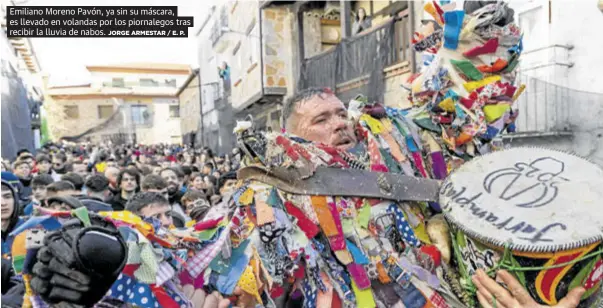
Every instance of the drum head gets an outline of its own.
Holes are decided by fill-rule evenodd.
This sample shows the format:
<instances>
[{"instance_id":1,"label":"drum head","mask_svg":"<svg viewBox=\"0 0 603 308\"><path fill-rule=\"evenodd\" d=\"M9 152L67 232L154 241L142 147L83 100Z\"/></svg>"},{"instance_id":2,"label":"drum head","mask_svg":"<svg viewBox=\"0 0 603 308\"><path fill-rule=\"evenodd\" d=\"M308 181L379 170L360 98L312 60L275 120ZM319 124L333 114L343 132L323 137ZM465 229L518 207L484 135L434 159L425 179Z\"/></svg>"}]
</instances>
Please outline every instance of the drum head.
<instances>
[{"instance_id":1,"label":"drum head","mask_svg":"<svg viewBox=\"0 0 603 308\"><path fill-rule=\"evenodd\" d=\"M580 157L554 150L538 148L513 148L478 157L462 166L447 178L440 189L440 201L447 219L466 234L483 242L502 247L507 245L514 250L529 252L551 252L581 247L601 240L603 221L603 170L596 165Z\"/></svg>"}]
</instances>

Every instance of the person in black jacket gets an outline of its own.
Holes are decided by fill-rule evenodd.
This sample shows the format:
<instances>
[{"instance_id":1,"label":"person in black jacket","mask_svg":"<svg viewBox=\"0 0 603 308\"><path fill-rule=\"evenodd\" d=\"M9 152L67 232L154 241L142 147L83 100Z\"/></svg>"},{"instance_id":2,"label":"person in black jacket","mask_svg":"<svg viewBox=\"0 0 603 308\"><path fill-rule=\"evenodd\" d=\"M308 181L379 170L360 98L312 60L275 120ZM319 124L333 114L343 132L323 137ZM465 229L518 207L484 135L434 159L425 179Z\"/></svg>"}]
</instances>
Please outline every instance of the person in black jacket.
<instances>
[{"instance_id":1,"label":"person in black jacket","mask_svg":"<svg viewBox=\"0 0 603 308\"><path fill-rule=\"evenodd\" d=\"M21 203L26 204L31 203L32 193L33 193L31 184L33 177L32 178L31 168L30 164L26 161L21 160L17 160L14 164L13 168L14 174L18 177L21 184L21 188L19 191L19 195Z\"/></svg>"},{"instance_id":2,"label":"person in black jacket","mask_svg":"<svg viewBox=\"0 0 603 308\"><path fill-rule=\"evenodd\" d=\"M14 236L10 235L12 231L23 223L25 220L19 217L19 201L17 192L13 186L9 182L2 178L1 189L1 210L2 226L1 230L2 248L2 258L10 257Z\"/></svg>"},{"instance_id":3,"label":"person in black jacket","mask_svg":"<svg viewBox=\"0 0 603 308\"><path fill-rule=\"evenodd\" d=\"M114 211L120 211L124 210L127 202L134 194L140 190L140 174L136 170L127 168L121 171L118 177L117 182L119 186L119 193L114 196L110 203Z\"/></svg>"}]
</instances>

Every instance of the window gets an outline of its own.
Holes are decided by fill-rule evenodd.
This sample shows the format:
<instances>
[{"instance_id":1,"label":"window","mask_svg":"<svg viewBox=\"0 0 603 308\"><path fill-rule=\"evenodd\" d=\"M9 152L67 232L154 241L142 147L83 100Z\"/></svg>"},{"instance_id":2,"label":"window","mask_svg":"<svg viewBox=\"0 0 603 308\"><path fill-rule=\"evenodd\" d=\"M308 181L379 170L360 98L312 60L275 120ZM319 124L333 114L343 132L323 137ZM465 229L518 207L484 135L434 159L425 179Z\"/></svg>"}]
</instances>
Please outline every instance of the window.
<instances>
[{"instance_id":1,"label":"window","mask_svg":"<svg viewBox=\"0 0 603 308\"><path fill-rule=\"evenodd\" d=\"M110 117L113 113L113 106L111 105L101 105L99 106L98 107L98 118L101 119L106 119Z\"/></svg>"},{"instance_id":2,"label":"window","mask_svg":"<svg viewBox=\"0 0 603 308\"><path fill-rule=\"evenodd\" d=\"M150 114L147 105L132 105L131 108L131 114L132 112L131 118L133 123L137 125L141 125L150 123Z\"/></svg>"},{"instance_id":3,"label":"window","mask_svg":"<svg viewBox=\"0 0 603 308\"><path fill-rule=\"evenodd\" d=\"M114 87L118 87L122 88L125 87L125 83L123 78L112 78L112 86Z\"/></svg>"},{"instance_id":4,"label":"window","mask_svg":"<svg viewBox=\"0 0 603 308\"><path fill-rule=\"evenodd\" d=\"M171 105L170 104L169 109L170 118L179 118L180 116L180 106L178 105Z\"/></svg>"},{"instance_id":5,"label":"window","mask_svg":"<svg viewBox=\"0 0 603 308\"><path fill-rule=\"evenodd\" d=\"M157 83L155 80L148 78L143 78L139 79L140 86L145 87L154 87L158 85L158 81Z\"/></svg>"},{"instance_id":6,"label":"window","mask_svg":"<svg viewBox=\"0 0 603 308\"><path fill-rule=\"evenodd\" d=\"M79 110L78 106L64 106L65 113L68 119L78 119L79 117Z\"/></svg>"}]
</instances>

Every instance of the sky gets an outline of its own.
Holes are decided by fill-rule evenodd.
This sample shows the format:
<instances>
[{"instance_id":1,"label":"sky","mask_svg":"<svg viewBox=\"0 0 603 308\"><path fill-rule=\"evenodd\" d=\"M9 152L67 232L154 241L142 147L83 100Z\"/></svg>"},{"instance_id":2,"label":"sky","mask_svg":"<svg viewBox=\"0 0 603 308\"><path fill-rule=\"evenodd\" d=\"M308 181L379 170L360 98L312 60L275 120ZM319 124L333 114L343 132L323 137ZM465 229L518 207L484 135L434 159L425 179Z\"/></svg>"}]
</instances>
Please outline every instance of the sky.
<instances>
[{"instance_id":1,"label":"sky","mask_svg":"<svg viewBox=\"0 0 603 308\"><path fill-rule=\"evenodd\" d=\"M208 14L210 6L220 1L193 0L54 0L14 0L16 5L49 6L94 6L98 7L107 6L178 6L178 16L194 16L194 27L189 28L188 38L31 38L36 55L44 72L50 75L52 84L67 84L85 81L89 75L85 69L85 65L96 65L135 62L154 62L188 64L194 68L198 67L197 46L197 39L195 35Z\"/></svg>"}]
</instances>

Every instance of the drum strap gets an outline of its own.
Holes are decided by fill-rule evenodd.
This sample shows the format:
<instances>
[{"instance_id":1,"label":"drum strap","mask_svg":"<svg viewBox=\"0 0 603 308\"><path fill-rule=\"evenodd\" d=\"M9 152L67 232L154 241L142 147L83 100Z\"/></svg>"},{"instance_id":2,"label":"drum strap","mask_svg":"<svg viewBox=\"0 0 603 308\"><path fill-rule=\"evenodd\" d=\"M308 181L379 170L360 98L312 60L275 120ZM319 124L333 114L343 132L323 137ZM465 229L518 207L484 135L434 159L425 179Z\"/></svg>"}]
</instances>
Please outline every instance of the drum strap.
<instances>
[{"instance_id":1,"label":"drum strap","mask_svg":"<svg viewBox=\"0 0 603 308\"><path fill-rule=\"evenodd\" d=\"M283 191L294 194L353 197L374 198L401 201L428 201L437 202L440 185L440 181L391 173L377 172L355 169L347 169L319 167L313 172L295 168L268 168L261 166L249 166L238 170L238 180L256 180L274 186Z\"/></svg>"}]
</instances>

